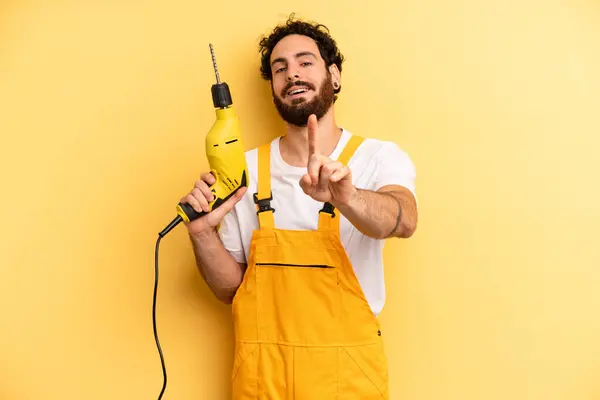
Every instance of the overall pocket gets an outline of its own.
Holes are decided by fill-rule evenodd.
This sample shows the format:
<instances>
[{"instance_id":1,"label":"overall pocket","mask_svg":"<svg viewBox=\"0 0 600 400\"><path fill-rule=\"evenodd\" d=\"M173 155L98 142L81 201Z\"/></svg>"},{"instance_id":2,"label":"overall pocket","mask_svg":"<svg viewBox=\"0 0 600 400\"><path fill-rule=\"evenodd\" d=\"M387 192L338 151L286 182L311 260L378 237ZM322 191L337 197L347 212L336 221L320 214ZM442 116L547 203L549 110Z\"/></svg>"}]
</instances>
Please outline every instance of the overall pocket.
<instances>
[{"instance_id":1,"label":"overall pocket","mask_svg":"<svg viewBox=\"0 0 600 400\"><path fill-rule=\"evenodd\" d=\"M264 248L256 252L255 262L257 307L259 340L274 343L297 345L316 345L339 344L339 325L341 299L339 295L339 269L334 259L326 252L313 250L295 249L284 254L271 252L269 248Z\"/></svg>"},{"instance_id":2,"label":"overall pocket","mask_svg":"<svg viewBox=\"0 0 600 400\"><path fill-rule=\"evenodd\" d=\"M232 391L232 398L238 400L256 400L258 397L258 352L259 348L258 344L251 343L237 342L236 345L231 377Z\"/></svg>"},{"instance_id":3,"label":"overall pocket","mask_svg":"<svg viewBox=\"0 0 600 400\"><path fill-rule=\"evenodd\" d=\"M380 343L370 344L371 345L341 347L338 351L338 383L340 398L348 399L373 400L389 400L388 387L388 372L387 361L382 347Z\"/></svg>"}]
</instances>

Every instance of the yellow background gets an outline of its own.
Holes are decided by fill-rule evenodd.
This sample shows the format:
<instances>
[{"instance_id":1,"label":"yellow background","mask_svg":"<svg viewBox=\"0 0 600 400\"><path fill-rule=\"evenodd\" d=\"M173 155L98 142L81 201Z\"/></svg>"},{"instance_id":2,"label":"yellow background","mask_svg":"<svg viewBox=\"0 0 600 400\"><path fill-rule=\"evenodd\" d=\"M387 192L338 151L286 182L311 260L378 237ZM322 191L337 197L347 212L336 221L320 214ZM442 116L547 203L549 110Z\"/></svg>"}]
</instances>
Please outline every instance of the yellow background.
<instances>
[{"instance_id":1,"label":"yellow background","mask_svg":"<svg viewBox=\"0 0 600 400\"><path fill-rule=\"evenodd\" d=\"M156 234L174 217L175 204L207 166L203 140L214 119L209 87L214 81L208 43L213 42L222 78L230 84L248 150L284 132L272 103L268 84L259 78L257 40L291 12L327 24L347 58L342 74L343 90L336 109L340 124L356 133L395 141L410 154L417 167L420 222L417 234L409 241L390 241L385 249L388 299L382 319L390 365L392 399L411 400L590 400L600 398L600 186L600 4L596 1L459 1L409 0L380 2L304 1L295 8L279 1L247 2L221 1L4 1L0 3L1 238L0 243L0 398L8 400L154 399L158 394L163 380L150 322ZM166 359L169 382L165 399L227 399L232 350L230 308L215 301L196 270L184 228L178 227L161 244L158 308L159 334Z\"/></svg>"}]
</instances>

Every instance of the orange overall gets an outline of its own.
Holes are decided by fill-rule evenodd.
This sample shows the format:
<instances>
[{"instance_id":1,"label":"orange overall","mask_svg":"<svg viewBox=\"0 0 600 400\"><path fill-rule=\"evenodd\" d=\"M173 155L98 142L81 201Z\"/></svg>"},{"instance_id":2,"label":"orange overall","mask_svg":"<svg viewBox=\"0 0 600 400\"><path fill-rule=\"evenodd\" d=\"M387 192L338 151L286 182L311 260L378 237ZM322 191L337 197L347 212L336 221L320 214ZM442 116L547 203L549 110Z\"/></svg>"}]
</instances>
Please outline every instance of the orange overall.
<instances>
[{"instance_id":1,"label":"orange overall","mask_svg":"<svg viewBox=\"0 0 600 400\"><path fill-rule=\"evenodd\" d=\"M270 143L258 148L258 192L256 198L260 228L253 232L248 266L243 281L234 298L232 308L235 332L235 355L232 373L233 400L273 400L388 399L387 363L379 324L364 295L339 236L339 213L327 202L319 213L318 229L314 231L276 229L269 201L272 197L270 186ZM345 166L363 139L353 135L339 159Z\"/></svg>"}]
</instances>

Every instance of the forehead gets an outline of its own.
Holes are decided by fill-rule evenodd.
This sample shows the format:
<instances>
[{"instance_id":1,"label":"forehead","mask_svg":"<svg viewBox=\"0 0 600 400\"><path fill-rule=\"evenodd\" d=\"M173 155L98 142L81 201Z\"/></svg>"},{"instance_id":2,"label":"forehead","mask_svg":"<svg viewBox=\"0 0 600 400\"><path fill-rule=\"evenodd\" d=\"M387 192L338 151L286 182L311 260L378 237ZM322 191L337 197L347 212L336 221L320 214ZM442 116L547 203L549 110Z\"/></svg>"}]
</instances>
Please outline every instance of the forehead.
<instances>
[{"instance_id":1,"label":"forehead","mask_svg":"<svg viewBox=\"0 0 600 400\"><path fill-rule=\"evenodd\" d=\"M271 56L271 63L278 61L290 60L295 58L302 54L306 55L308 53L314 55L317 59L321 58L317 44L312 38L305 36L296 34L292 34L285 37L279 41L273 49Z\"/></svg>"}]
</instances>

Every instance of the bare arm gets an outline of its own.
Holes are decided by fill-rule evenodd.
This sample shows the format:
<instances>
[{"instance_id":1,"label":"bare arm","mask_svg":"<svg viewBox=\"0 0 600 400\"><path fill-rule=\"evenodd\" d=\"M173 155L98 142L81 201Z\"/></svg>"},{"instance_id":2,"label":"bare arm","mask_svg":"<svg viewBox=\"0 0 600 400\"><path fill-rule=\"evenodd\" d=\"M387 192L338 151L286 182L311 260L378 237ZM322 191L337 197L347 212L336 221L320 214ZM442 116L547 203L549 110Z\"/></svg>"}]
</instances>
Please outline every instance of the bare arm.
<instances>
[{"instance_id":1,"label":"bare arm","mask_svg":"<svg viewBox=\"0 0 600 400\"><path fill-rule=\"evenodd\" d=\"M302 177L299 183L304 192L316 201L330 203L360 231L364 234L373 238L382 239L393 237L409 238L415 233L417 222L417 211L416 200L410 190L398 184L389 184L380 188L376 191L362 189L358 189L353 185L350 168L339 161L334 161L327 156L322 155L319 150L317 133L318 127L316 115L311 115L308 120L308 155L307 173ZM395 160L388 168L397 168Z\"/></svg>"},{"instance_id":2,"label":"bare arm","mask_svg":"<svg viewBox=\"0 0 600 400\"><path fill-rule=\"evenodd\" d=\"M364 234L374 238L381 239L392 237L408 238L412 236L416 229L418 217L415 198L409 190L401 186L395 185L387 185L376 191L364 190L355 188L345 204L334 205L356 228Z\"/></svg>"},{"instance_id":3,"label":"bare arm","mask_svg":"<svg viewBox=\"0 0 600 400\"><path fill-rule=\"evenodd\" d=\"M246 264L238 263L225 248L216 230L211 229L195 234L189 234L192 244L197 266L199 271L214 294L219 300L226 304L231 304L236 292L242 281L244 273L246 268Z\"/></svg>"},{"instance_id":4,"label":"bare arm","mask_svg":"<svg viewBox=\"0 0 600 400\"><path fill-rule=\"evenodd\" d=\"M231 304L235 294L242 281L246 266L237 262L224 246L216 227L220 224L223 219L242 198L247 191L247 187L242 187L232 196L220 206L203 216L187 224L189 236L191 240L197 266L199 271L214 294L219 300L227 304ZM201 176L190 193L180 200L184 203L189 203L197 212L204 211L209 211L208 205L214 198L209 186L215 183L215 178L210 172Z\"/></svg>"}]
</instances>

